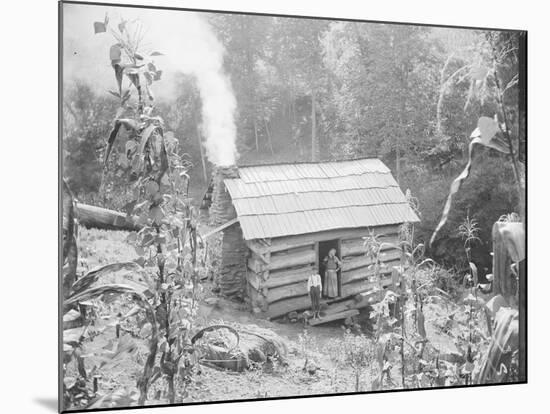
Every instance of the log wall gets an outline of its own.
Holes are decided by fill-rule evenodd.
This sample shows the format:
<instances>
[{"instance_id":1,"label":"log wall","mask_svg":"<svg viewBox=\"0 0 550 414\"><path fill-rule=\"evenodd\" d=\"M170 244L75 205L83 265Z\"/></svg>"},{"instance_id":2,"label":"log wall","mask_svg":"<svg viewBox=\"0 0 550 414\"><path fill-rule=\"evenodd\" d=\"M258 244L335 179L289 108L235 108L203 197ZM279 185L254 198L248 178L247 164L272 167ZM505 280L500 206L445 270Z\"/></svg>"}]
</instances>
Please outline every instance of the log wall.
<instances>
[{"instance_id":1,"label":"log wall","mask_svg":"<svg viewBox=\"0 0 550 414\"><path fill-rule=\"evenodd\" d=\"M293 311L305 310L311 306L307 288L307 280L317 262L317 246L320 241L339 239L341 242L340 257L343 263L340 276L341 286L339 301L381 287L386 287L392 284L391 274L392 268L400 264L401 254L398 248L398 225L367 228L327 231L303 235L283 237L274 239L254 240L246 242L249 252L247 263L247 290L253 306L265 312L271 318L279 317ZM370 229L379 235L379 240L384 243L381 248L380 261L378 271L381 277L381 284L375 276L376 270L373 260L364 255L363 237L368 236Z\"/></svg>"}]
</instances>

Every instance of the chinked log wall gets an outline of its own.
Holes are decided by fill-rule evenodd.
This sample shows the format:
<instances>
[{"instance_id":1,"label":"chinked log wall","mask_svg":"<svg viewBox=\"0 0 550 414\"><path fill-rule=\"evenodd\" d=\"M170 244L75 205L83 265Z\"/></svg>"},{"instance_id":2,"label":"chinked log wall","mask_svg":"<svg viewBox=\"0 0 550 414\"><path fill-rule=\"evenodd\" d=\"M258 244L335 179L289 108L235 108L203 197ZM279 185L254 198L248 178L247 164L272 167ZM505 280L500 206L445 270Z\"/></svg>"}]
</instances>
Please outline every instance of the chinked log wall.
<instances>
[{"instance_id":1,"label":"chinked log wall","mask_svg":"<svg viewBox=\"0 0 550 414\"><path fill-rule=\"evenodd\" d=\"M378 281L370 279L375 273L374 261L365 255L364 238L372 229L379 237L379 241L383 242L381 248L379 273L382 277L382 287L390 286L392 267L400 264L401 253L396 247L398 240L398 225L376 227L368 230L364 228L327 231L309 234L269 239L247 241L249 256L247 263L247 291L253 306L266 313L268 317L275 318L293 311L308 309L311 305L307 290L307 280L318 260L317 253L317 243L321 241L339 239L341 243L340 255L343 263L341 274L341 294L339 300L371 290L378 285Z\"/></svg>"}]
</instances>

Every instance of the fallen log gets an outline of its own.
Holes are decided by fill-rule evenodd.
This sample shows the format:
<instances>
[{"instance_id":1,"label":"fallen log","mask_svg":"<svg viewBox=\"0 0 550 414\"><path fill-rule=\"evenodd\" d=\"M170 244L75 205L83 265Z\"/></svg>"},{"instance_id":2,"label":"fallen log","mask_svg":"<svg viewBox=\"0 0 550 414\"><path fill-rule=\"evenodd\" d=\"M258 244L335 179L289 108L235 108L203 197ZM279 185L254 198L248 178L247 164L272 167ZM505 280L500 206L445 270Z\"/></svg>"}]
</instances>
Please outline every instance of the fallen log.
<instances>
[{"instance_id":1,"label":"fallen log","mask_svg":"<svg viewBox=\"0 0 550 414\"><path fill-rule=\"evenodd\" d=\"M100 207L85 204L76 202L76 213L80 224L88 228L95 228L107 230L120 230L131 231L138 230L142 227L137 224L135 218L130 218L124 213L119 212Z\"/></svg>"}]
</instances>

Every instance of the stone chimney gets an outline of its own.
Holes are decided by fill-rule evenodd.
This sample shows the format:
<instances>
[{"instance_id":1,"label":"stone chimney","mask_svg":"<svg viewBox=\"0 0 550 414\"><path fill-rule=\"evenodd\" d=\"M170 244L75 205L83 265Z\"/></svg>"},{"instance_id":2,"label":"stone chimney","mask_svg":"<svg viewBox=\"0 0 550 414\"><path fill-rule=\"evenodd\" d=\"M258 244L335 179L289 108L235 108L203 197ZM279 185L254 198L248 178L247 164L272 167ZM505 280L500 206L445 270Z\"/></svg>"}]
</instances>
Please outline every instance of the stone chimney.
<instances>
[{"instance_id":1,"label":"stone chimney","mask_svg":"<svg viewBox=\"0 0 550 414\"><path fill-rule=\"evenodd\" d=\"M236 212L231 200L229 193L224 183L224 179L229 178L239 178L238 170L236 166L231 166L227 167L216 167L216 168L213 174L213 186L211 198L211 204L209 210L210 225L221 225L235 218L236 216Z\"/></svg>"}]
</instances>

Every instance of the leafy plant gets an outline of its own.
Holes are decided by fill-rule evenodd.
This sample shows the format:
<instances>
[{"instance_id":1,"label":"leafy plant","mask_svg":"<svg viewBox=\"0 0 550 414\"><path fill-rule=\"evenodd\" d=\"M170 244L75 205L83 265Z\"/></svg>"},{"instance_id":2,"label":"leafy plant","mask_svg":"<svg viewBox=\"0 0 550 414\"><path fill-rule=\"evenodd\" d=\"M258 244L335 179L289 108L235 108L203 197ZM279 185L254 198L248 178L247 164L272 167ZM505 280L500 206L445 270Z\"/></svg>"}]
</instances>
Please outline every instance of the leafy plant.
<instances>
[{"instance_id":1,"label":"leafy plant","mask_svg":"<svg viewBox=\"0 0 550 414\"><path fill-rule=\"evenodd\" d=\"M355 392L361 391L360 380L366 369L371 366L374 359L374 346L373 341L362 334L360 335L355 335L346 330L342 342L342 352L343 356L342 360L344 364L352 369L355 377Z\"/></svg>"},{"instance_id":2,"label":"leafy plant","mask_svg":"<svg viewBox=\"0 0 550 414\"><path fill-rule=\"evenodd\" d=\"M178 149L178 143L171 133L165 133L163 119L153 115L153 96L150 86L160 78L161 71L157 69L153 61L158 52L144 54L139 51L141 37L139 25L132 33L128 22L123 21L114 29L110 27L107 15L105 21L94 24L96 33L110 32L118 42L111 47L109 54L119 90L109 92L120 98L120 107L114 119L104 156L104 168L109 169L108 161L121 127L129 133L124 153L119 156L116 167L127 178L134 197L124 207L129 219L135 217L140 230L130 234L127 241L134 244L139 257L135 263L115 263L90 272L74 283L74 264L65 279L71 293L65 300L64 305L67 310L91 300L112 301L113 295L122 296L136 305L124 315L119 313L115 322L117 339L120 335L122 323L135 317L139 332L125 330L133 336L142 336L149 341L149 352L137 384L139 392L138 404L143 405L148 397L149 387L161 378L168 384L167 398L172 404L176 398L175 382L178 377L185 382L192 371L189 366L194 350L189 336L196 308L196 298L199 291L195 269L197 245L196 220L187 197L188 178L186 171L189 166ZM69 266L75 261L71 252L77 247L71 233L73 229L74 205L67 201L66 241L64 245ZM123 284L113 284L111 279L114 273L124 271ZM78 341L71 341L76 350L86 338L81 334ZM123 90L123 77L130 79L130 89ZM137 102L131 100L131 87L138 93ZM103 396L92 404L96 407L107 401ZM146 312L142 318L140 308ZM108 405L113 406L112 397Z\"/></svg>"},{"instance_id":3,"label":"leafy plant","mask_svg":"<svg viewBox=\"0 0 550 414\"><path fill-rule=\"evenodd\" d=\"M513 77L507 85L502 85L499 72L499 68L512 50L506 49L499 52L496 46L496 41L489 36L488 42L492 52L486 66L480 65L471 66L469 73L472 92L475 86L480 84L487 87L489 80L494 84L494 91L498 107L500 113L495 113L493 118L484 116L478 118L477 127L471 134L468 150L468 163L460 175L453 181L439 222L430 239L430 245L433 243L438 233L447 221L451 207L453 196L457 193L464 181L469 175L472 165L474 146L479 145L494 149L508 156L513 169L520 209L520 216L524 217L525 199L525 192L524 173L520 164L518 153L520 144L520 138L518 133L516 143L512 134L512 126L508 118L508 113L504 103L504 95L518 83L518 73Z\"/></svg>"},{"instance_id":4,"label":"leafy plant","mask_svg":"<svg viewBox=\"0 0 550 414\"><path fill-rule=\"evenodd\" d=\"M315 351L316 347L316 343L314 338L309 335L307 329L303 329L305 330L298 336L298 340L301 350L301 352L304 357L304 362L303 371L314 372L316 368L314 368L313 361L314 357L313 355Z\"/></svg>"}]
</instances>

